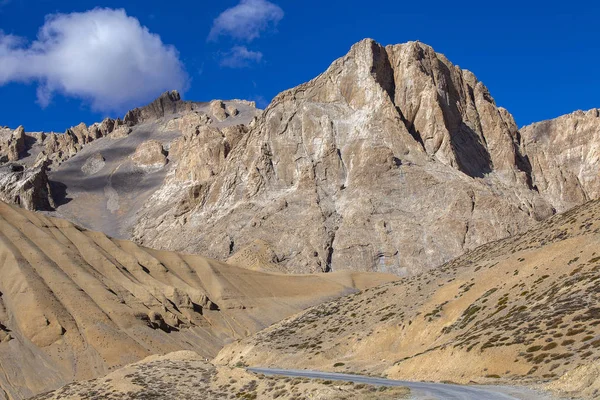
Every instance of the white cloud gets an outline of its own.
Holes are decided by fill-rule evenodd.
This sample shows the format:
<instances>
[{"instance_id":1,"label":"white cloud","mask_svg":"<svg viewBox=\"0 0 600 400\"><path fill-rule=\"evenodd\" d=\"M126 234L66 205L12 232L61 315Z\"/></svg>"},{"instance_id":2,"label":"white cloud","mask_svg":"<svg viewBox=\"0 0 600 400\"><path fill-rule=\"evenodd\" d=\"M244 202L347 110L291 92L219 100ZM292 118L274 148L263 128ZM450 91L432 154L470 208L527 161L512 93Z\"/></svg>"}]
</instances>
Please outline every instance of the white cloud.
<instances>
[{"instance_id":1,"label":"white cloud","mask_svg":"<svg viewBox=\"0 0 600 400\"><path fill-rule=\"evenodd\" d=\"M89 101L93 109L101 111L120 111L152 99L164 91L173 89L183 90L187 87L188 77L180 60L178 51L172 46L163 44L159 36L150 32L134 18L127 16L125 10L96 9L81 13L47 15L45 23L39 30L37 40L29 44L24 39L0 32L0 86L12 82L38 82L38 102L43 106L47 106L55 92Z\"/></svg>"},{"instance_id":2,"label":"white cloud","mask_svg":"<svg viewBox=\"0 0 600 400\"><path fill-rule=\"evenodd\" d=\"M215 40L222 36L229 36L235 39L250 42L259 37L262 31L266 30L270 25L275 26L280 22L284 15L283 10L278 6L266 0L241 0L237 6L227 9L214 20L212 28L209 35L209 40Z\"/></svg>"},{"instance_id":3,"label":"white cloud","mask_svg":"<svg viewBox=\"0 0 600 400\"><path fill-rule=\"evenodd\" d=\"M235 46L228 52L223 54L219 65L232 68L242 68L247 67L254 63L259 63L262 61L263 55L261 52L248 50L245 46Z\"/></svg>"}]
</instances>

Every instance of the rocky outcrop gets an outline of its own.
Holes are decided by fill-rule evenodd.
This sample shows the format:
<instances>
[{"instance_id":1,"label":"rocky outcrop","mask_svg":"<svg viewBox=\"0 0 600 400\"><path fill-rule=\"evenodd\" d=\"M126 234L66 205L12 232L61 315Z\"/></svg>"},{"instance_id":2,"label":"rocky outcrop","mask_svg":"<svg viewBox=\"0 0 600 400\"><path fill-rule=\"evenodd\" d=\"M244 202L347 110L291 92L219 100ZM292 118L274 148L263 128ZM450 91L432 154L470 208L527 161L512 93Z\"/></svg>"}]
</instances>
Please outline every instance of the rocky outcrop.
<instances>
[{"instance_id":1,"label":"rocky outcrop","mask_svg":"<svg viewBox=\"0 0 600 400\"><path fill-rule=\"evenodd\" d=\"M23 127L19 126L15 132L13 133L11 143L9 144L8 155L8 161L16 161L22 156L26 149L25 146L25 132Z\"/></svg>"},{"instance_id":2,"label":"rocky outcrop","mask_svg":"<svg viewBox=\"0 0 600 400\"><path fill-rule=\"evenodd\" d=\"M166 155L167 154L163 148L162 144L158 141L154 140L150 140L142 143L137 148L135 152L131 157L132 160L136 166L145 169L159 169L164 167L168 161Z\"/></svg>"},{"instance_id":3,"label":"rocky outcrop","mask_svg":"<svg viewBox=\"0 0 600 400\"><path fill-rule=\"evenodd\" d=\"M96 153L88 158L84 164L81 168L81 171L86 175L93 175L100 171L105 165L105 159L101 153Z\"/></svg>"},{"instance_id":4,"label":"rocky outcrop","mask_svg":"<svg viewBox=\"0 0 600 400\"><path fill-rule=\"evenodd\" d=\"M180 137L172 143L170 149L170 154L173 159L178 161L177 167L174 174L174 180L178 182L193 182L201 185L210 183L213 178L220 170L228 156L232 148L237 145L245 133L247 133L247 128L243 126L237 126L228 128L220 129L204 126L199 126L193 135Z\"/></svg>"},{"instance_id":5,"label":"rocky outcrop","mask_svg":"<svg viewBox=\"0 0 600 400\"><path fill-rule=\"evenodd\" d=\"M22 165L11 163L0 166L0 200L17 205L29 210L52 210L55 206L51 188L47 174L48 160L44 158L40 160L30 168L24 168Z\"/></svg>"},{"instance_id":6,"label":"rocky outcrop","mask_svg":"<svg viewBox=\"0 0 600 400\"><path fill-rule=\"evenodd\" d=\"M199 150L191 146L177 151L176 171L146 204L133 235L142 244L203 253L223 260L258 239L270 244L278 263L289 271L302 272L347 269L388 271L401 274L424 271L486 242L520 232L554 213L551 205L531 187L531 177L515 122L507 111L496 106L486 87L471 73L455 66L428 46L417 42L385 47L367 39L354 46L346 56L334 62L324 74L307 83L277 96L247 134L242 134L225 154L218 131L206 132L202 143L211 148L210 157L193 158ZM186 204L175 209L155 206L159 204ZM186 190L173 190L184 181Z\"/></svg>"},{"instance_id":7,"label":"rocky outcrop","mask_svg":"<svg viewBox=\"0 0 600 400\"><path fill-rule=\"evenodd\" d=\"M132 128L128 126L122 125L117 127L112 131L110 136L108 136L112 139L119 139L127 137L132 131Z\"/></svg>"},{"instance_id":8,"label":"rocky outcrop","mask_svg":"<svg viewBox=\"0 0 600 400\"><path fill-rule=\"evenodd\" d=\"M200 126L210 125L212 119L205 113L194 111L196 112L187 113L179 117L171 119L165 123L162 130L167 131L176 131L181 132L182 135L186 137L190 137L196 134Z\"/></svg>"},{"instance_id":9,"label":"rocky outcrop","mask_svg":"<svg viewBox=\"0 0 600 400\"><path fill-rule=\"evenodd\" d=\"M8 128L0 128L0 163L4 162L17 161L23 156L26 149L26 139L23 126L19 126L16 130L13 131Z\"/></svg>"},{"instance_id":10,"label":"rocky outcrop","mask_svg":"<svg viewBox=\"0 0 600 400\"><path fill-rule=\"evenodd\" d=\"M128 126L124 126L120 119L115 120L108 118L102 122L94 124L88 127L83 123L71 128L67 129L64 134L48 133L42 143L43 152L49 159L55 168L78 153L85 146L93 141L112 134L116 137L125 135L132 130Z\"/></svg>"},{"instance_id":11,"label":"rocky outcrop","mask_svg":"<svg viewBox=\"0 0 600 400\"><path fill-rule=\"evenodd\" d=\"M600 109L593 109L586 112L580 111L554 119L533 124L520 130L523 151L529 156L531 168L532 182L536 188L557 210L562 211L569 209L588 200L600 197Z\"/></svg>"},{"instance_id":12,"label":"rocky outcrop","mask_svg":"<svg viewBox=\"0 0 600 400\"><path fill-rule=\"evenodd\" d=\"M124 122L128 125L132 126L144 122L152 120L156 120L168 115L186 111L192 111L194 107L192 102L182 102L180 94L176 91L170 91L164 93L158 98L148 105L143 107L137 108L128 112L124 118Z\"/></svg>"},{"instance_id":13,"label":"rocky outcrop","mask_svg":"<svg viewBox=\"0 0 600 400\"><path fill-rule=\"evenodd\" d=\"M226 108L227 114L230 116L235 116L239 114L239 110L234 106L230 104Z\"/></svg>"},{"instance_id":14,"label":"rocky outcrop","mask_svg":"<svg viewBox=\"0 0 600 400\"><path fill-rule=\"evenodd\" d=\"M219 100L216 100L210 103L210 111L215 118L219 121L223 121L229 116L226 110L226 106L223 102Z\"/></svg>"}]
</instances>

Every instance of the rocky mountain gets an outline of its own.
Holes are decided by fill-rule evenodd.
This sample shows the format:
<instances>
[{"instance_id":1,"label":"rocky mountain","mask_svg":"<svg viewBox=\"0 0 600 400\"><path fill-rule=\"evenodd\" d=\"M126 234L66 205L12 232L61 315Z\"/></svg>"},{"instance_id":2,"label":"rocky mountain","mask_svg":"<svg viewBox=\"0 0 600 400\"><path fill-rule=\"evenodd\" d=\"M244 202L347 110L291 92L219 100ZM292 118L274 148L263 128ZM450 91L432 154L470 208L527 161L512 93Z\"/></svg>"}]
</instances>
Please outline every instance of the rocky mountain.
<instances>
[{"instance_id":1,"label":"rocky mountain","mask_svg":"<svg viewBox=\"0 0 600 400\"><path fill-rule=\"evenodd\" d=\"M107 120L100 124L72 128L64 135L42 135L23 150L17 143L0 147L1 151L28 167L37 153L49 159L51 199L29 208L55 208L54 214L118 238L128 238L149 247L204 254L221 260L254 258L273 270L292 272L355 270L415 274L437 266L483 244L525 231L557 212L597 197L597 147L600 124L597 110L578 113L519 129L508 111L496 105L488 90L471 72L461 69L420 41L384 47L371 40L363 40L314 80L279 94L263 112L251 103L239 100L198 103L182 101L178 93L169 91L149 105L129 112L122 120ZM2 197L15 203L15 194Z\"/></svg>"},{"instance_id":2,"label":"rocky mountain","mask_svg":"<svg viewBox=\"0 0 600 400\"><path fill-rule=\"evenodd\" d=\"M586 112L580 111L551 120L545 121L528 126L521 129L523 151L530 156L531 162L533 184L558 211L565 211L588 200L600 197L600 129L600 109L593 109Z\"/></svg>"},{"instance_id":3,"label":"rocky mountain","mask_svg":"<svg viewBox=\"0 0 600 400\"><path fill-rule=\"evenodd\" d=\"M198 125L211 125L222 128L229 127L235 131L235 124L248 124L259 112L253 103L240 100L229 102L216 101L209 103L185 102L176 91L165 93L149 105L128 112L123 119L106 119L101 123L88 126L82 123L60 134L39 132L29 133L21 127L13 131L7 128L0 130L0 199L33 210L53 211L53 215L64 217L83 225L106 232L114 237L129 238L132 226L137 222L136 213L150 194L160 188L168 170L168 150L171 143L180 136L194 134ZM188 158L193 159L193 155L189 153Z\"/></svg>"},{"instance_id":4,"label":"rocky mountain","mask_svg":"<svg viewBox=\"0 0 600 400\"><path fill-rule=\"evenodd\" d=\"M600 309L598 305L600 258L600 200L595 200L551 218L526 233L484 245L436 269L314 307L223 349L215 361L233 365L241 360L254 367L301 368L323 371L359 372L385 376L396 379L495 384L550 383L549 387L565 395L598 398L598 360L600 356Z\"/></svg>"},{"instance_id":5,"label":"rocky mountain","mask_svg":"<svg viewBox=\"0 0 600 400\"><path fill-rule=\"evenodd\" d=\"M495 105L487 89L471 73L454 66L443 56L419 42L383 47L369 39L355 45L346 56L334 62L326 72L314 80L277 96L246 135L231 149L229 156L208 172L184 183L177 173L145 204L134 230L134 239L140 243L207 254L225 260L258 238L270 246L273 261L290 271L309 271L349 269L389 271L403 275L429 269L483 243L522 231L553 214L552 205L533 188L529 161L522 148L517 128L509 113ZM209 150L190 147L200 160L210 158ZM174 190L182 185L189 188L187 192ZM175 168L187 170L189 165L178 164ZM206 134L203 144L213 140ZM178 207L156 207L176 203Z\"/></svg>"},{"instance_id":6,"label":"rocky mountain","mask_svg":"<svg viewBox=\"0 0 600 400\"><path fill-rule=\"evenodd\" d=\"M60 198L60 187L54 194L48 176L48 172L51 167L56 167L73 156L86 145L91 142L114 132L113 137L126 132L128 128L124 126L120 120L107 119L101 123L88 127L83 123L69 129L62 134L39 132L26 132L22 126L13 131L8 128L0 128L0 199L23 207L30 210L53 210L56 206L55 199Z\"/></svg>"},{"instance_id":7,"label":"rocky mountain","mask_svg":"<svg viewBox=\"0 0 600 400\"><path fill-rule=\"evenodd\" d=\"M0 399L21 399L62 386L72 381L95 378L151 355L183 350L195 351L199 357L212 359L227 342L242 338L313 305L397 278L389 275L350 273L296 276L251 271L202 257L148 249L127 241L112 239L101 233L88 231L69 222L0 203L0 343Z\"/></svg>"},{"instance_id":8,"label":"rocky mountain","mask_svg":"<svg viewBox=\"0 0 600 400\"><path fill-rule=\"evenodd\" d=\"M126 134L117 135L113 133L86 146L74 156L51 171L49 178L64 190L55 214L118 238L130 238L132 230L140 220L140 210L144 206L157 210L177 208L176 200L171 198L159 199L151 198L159 189L168 187L169 180L179 182L170 188L180 196L189 193L189 186L204 174L210 174L219 167L219 159L227 156L228 150L247 129L246 124L250 123L259 112L252 103L241 101L198 103L180 101L178 96L168 93L147 107L129 112L124 120L133 125L125 125L128 130ZM200 130L211 133L212 142ZM196 146L203 146L207 153L201 153ZM169 248L166 246L153 246L157 248Z\"/></svg>"}]
</instances>

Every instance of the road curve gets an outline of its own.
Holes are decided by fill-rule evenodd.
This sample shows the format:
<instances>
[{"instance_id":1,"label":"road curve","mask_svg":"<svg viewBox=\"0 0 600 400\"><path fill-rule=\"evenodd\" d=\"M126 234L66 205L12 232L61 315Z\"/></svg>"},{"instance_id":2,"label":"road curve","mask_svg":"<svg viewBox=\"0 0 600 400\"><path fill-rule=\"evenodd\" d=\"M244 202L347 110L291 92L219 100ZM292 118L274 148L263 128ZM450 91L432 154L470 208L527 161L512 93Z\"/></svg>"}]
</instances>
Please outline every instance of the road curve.
<instances>
[{"instance_id":1,"label":"road curve","mask_svg":"<svg viewBox=\"0 0 600 400\"><path fill-rule=\"evenodd\" d=\"M267 375L273 375L293 377L304 377L314 379L345 381L375 385L388 386L399 386L408 387L411 391L412 399L469 400L551 400L552 397L529 389L497 386L491 387L479 387L448 384L404 381L392 380L388 379L357 375L303 370L293 370L262 368L248 368L247 370L251 372Z\"/></svg>"}]
</instances>

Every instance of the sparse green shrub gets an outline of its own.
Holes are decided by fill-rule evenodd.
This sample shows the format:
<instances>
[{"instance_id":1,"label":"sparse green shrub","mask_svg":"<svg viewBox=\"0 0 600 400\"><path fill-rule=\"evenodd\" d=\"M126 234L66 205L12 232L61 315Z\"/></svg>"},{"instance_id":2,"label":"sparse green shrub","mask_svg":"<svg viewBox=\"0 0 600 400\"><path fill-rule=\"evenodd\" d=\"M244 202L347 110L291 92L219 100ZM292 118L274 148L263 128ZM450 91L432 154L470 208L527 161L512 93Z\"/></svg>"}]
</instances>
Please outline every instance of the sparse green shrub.
<instances>
[{"instance_id":1,"label":"sparse green shrub","mask_svg":"<svg viewBox=\"0 0 600 400\"><path fill-rule=\"evenodd\" d=\"M532 352L536 352L540 350L544 346L538 345L530 347L526 350L526 351L530 353Z\"/></svg>"},{"instance_id":2,"label":"sparse green shrub","mask_svg":"<svg viewBox=\"0 0 600 400\"><path fill-rule=\"evenodd\" d=\"M541 349L544 350L550 350L556 348L558 345L554 342L550 342Z\"/></svg>"}]
</instances>

